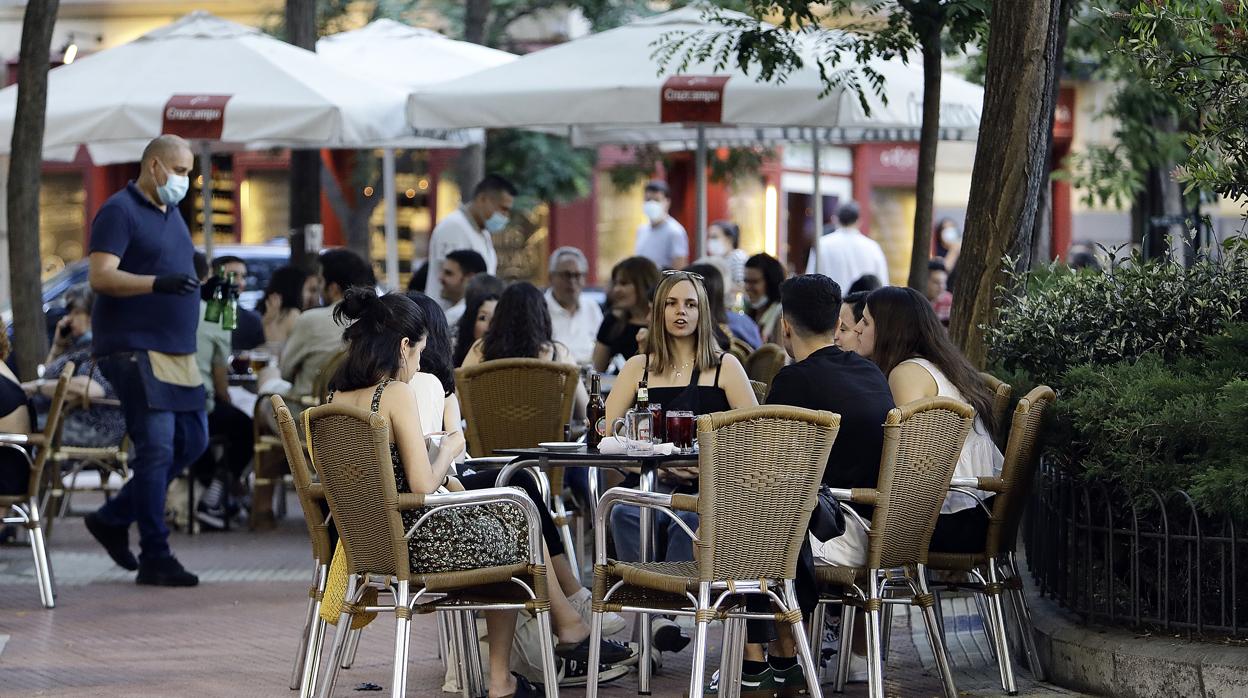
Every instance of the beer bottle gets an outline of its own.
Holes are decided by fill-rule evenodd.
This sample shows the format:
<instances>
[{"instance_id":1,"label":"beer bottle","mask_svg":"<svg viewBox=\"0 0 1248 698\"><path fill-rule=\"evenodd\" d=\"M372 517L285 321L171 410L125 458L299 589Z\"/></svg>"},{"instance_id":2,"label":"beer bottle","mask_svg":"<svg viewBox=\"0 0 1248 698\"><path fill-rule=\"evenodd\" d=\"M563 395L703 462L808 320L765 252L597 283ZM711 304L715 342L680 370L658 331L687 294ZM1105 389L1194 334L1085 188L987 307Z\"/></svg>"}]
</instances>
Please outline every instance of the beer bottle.
<instances>
[{"instance_id":1,"label":"beer bottle","mask_svg":"<svg viewBox=\"0 0 1248 698\"><path fill-rule=\"evenodd\" d=\"M595 372L591 374L591 388L587 410L587 416L588 426L586 434L586 441L588 449L597 449L606 432L606 419L605 404L601 395L601 376Z\"/></svg>"},{"instance_id":2,"label":"beer bottle","mask_svg":"<svg viewBox=\"0 0 1248 698\"><path fill-rule=\"evenodd\" d=\"M640 414L636 417L637 433L633 436L638 440L650 440L653 434L651 414L649 408L649 404L647 380L643 377L639 382L637 390L636 398L634 410Z\"/></svg>"},{"instance_id":3,"label":"beer bottle","mask_svg":"<svg viewBox=\"0 0 1248 698\"><path fill-rule=\"evenodd\" d=\"M223 330L232 331L237 328L238 301L237 286L235 285L236 277L235 272L229 272L225 285L224 302L221 313L220 318L221 325Z\"/></svg>"},{"instance_id":4,"label":"beer bottle","mask_svg":"<svg viewBox=\"0 0 1248 698\"><path fill-rule=\"evenodd\" d=\"M206 305L204 316L204 322L220 323L222 319L222 314L225 303L225 291L224 287L225 281L225 275L223 267L218 267L215 278L216 284L211 296Z\"/></svg>"}]
</instances>

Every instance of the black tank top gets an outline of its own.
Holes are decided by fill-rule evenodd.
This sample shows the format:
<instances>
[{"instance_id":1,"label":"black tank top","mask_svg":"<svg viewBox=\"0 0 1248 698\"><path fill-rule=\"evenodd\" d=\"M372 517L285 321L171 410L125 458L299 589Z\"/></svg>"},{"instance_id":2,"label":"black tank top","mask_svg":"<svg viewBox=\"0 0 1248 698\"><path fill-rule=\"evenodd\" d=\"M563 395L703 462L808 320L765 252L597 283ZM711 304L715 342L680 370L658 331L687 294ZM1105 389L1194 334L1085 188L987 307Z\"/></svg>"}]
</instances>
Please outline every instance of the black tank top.
<instances>
[{"instance_id":1,"label":"black tank top","mask_svg":"<svg viewBox=\"0 0 1248 698\"><path fill-rule=\"evenodd\" d=\"M652 404L661 404L664 411L685 410L692 412L695 416L729 410L730 406L725 392L719 385L720 372L722 367L722 362L716 366L715 378L711 386L699 386L700 369L694 368L687 386L652 387L648 389L649 399ZM647 353L644 373L644 377L648 384L649 356Z\"/></svg>"}]
</instances>

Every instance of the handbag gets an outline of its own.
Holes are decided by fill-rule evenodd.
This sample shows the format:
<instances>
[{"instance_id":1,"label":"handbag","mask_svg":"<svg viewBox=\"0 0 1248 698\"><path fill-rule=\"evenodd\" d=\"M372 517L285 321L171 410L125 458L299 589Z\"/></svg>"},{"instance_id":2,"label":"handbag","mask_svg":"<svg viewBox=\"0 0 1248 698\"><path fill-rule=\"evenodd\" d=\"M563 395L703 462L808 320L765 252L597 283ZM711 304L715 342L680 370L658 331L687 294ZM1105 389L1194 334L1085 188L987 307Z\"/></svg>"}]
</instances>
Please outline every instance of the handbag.
<instances>
[{"instance_id":1,"label":"handbag","mask_svg":"<svg viewBox=\"0 0 1248 698\"><path fill-rule=\"evenodd\" d=\"M820 485L817 494L816 506L812 512L809 528L810 533L816 537L819 541L824 542L840 536L845 532L845 525L844 516L839 503L833 496L831 490L825 485Z\"/></svg>"}]
</instances>

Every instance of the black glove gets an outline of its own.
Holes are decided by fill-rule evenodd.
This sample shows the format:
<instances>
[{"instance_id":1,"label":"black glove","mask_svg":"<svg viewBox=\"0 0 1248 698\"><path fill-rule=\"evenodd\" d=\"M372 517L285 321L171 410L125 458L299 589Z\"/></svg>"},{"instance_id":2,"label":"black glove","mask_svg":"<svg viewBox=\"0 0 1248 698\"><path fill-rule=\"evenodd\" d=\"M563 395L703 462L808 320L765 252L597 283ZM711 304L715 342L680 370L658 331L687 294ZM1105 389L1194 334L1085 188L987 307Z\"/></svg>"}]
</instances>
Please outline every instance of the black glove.
<instances>
[{"instance_id":1,"label":"black glove","mask_svg":"<svg viewBox=\"0 0 1248 698\"><path fill-rule=\"evenodd\" d=\"M156 277L153 283L153 292L174 295L184 295L195 291L199 285L198 281L192 276L183 274L170 274Z\"/></svg>"}]
</instances>

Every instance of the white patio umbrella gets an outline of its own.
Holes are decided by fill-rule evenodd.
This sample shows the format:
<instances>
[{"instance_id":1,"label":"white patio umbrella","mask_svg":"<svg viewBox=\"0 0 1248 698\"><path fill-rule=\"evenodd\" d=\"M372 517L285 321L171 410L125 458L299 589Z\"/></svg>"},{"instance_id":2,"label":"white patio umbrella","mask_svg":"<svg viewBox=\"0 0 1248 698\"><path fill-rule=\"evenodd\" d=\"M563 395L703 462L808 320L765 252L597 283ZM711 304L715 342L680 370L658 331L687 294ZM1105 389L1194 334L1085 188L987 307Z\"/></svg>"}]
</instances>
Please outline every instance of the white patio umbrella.
<instances>
[{"instance_id":1,"label":"white patio umbrella","mask_svg":"<svg viewBox=\"0 0 1248 698\"><path fill-rule=\"evenodd\" d=\"M898 61L881 62L874 67L885 74L888 104L873 96L870 117L862 108L855 93L844 89L820 99L824 84L812 60L781 83L761 82L756 70L716 69L712 61L694 62L678 75L662 74L653 54L674 33L724 29L704 19L702 9L690 6L529 54L514 63L478 73L470 82L449 83L416 90L408 100L408 122L425 126L566 128L574 140L583 144L691 141L698 153L698 244L700 254L706 226L705 167L708 138L722 143L784 141L848 142L916 139L921 120L922 74ZM982 102L982 89L949 75L943 77L941 126L943 139L974 140Z\"/></svg>"},{"instance_id":2,"label":"white patio umbrella","mask_svg":"<svg viewBox=\"0 0 1248 698\"><path fill-rule=\"evenodd\" d=\"M280 41L252 28L197 11L124 45L90 55L49 72L44 154L51 159L72 158L78 147L85 146L96 164L135 161L147 141L163 133L181 134L196 145L205 173L209 170L211 151L256 147L356 148L432 141L414 138L404 119L404 92L336 67L311 52ZM15 110L16 85L0 91L0 157L8 152ZM211 254L211 197L205 194L205 244Z\"/></svg>"},{"instance_id":3,"label":"white patio umbrella","mask_svg":"<svg viewBox=\"0 0 1248 698\"><path fill-rule=\"evenodd\" d=\"M455 79L516 60L513 54L467 42L452 40L434 31L413 27L388 19L379 19L360 29L340 33L319 39L316 52L327 61L342 69L388 85L406 93L418 88ZM394 148L385 148L383 152L384 227L387 253L387 280L392 289L398 287L398 263ZM480 141L484 135L478 130L470 140ZM426 133L418 128L416 133Z\"/></svg>"}]
</instances>

